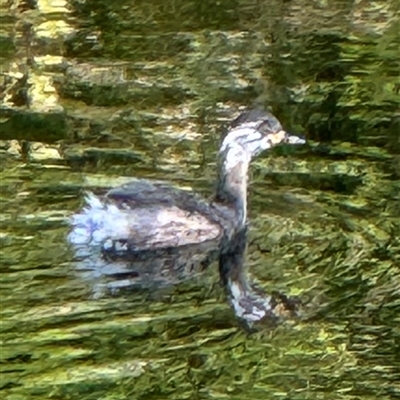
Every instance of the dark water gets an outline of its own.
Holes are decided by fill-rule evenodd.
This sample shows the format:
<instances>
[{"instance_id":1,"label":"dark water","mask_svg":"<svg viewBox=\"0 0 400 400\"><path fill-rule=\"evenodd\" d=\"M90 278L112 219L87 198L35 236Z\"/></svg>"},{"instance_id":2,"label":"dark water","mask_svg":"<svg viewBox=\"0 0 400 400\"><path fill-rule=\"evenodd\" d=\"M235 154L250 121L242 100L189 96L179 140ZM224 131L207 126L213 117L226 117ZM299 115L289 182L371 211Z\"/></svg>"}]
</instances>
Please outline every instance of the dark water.
<instances>
[{"instance_id":1,"label":"dark water","mask_svg":"<svg viewBox=\"0 0 400 400\"><path fill-rule=\"evenodd\" d=\"M75 33L52 40L35 39L30 46L11 34L2 38L8 51L1 65L11 70L10 59L20 61L27 48L35 55L63 55L69 66L32 66L33 71L52 75L65 115L34 125L27 116L4 126L3 139L19 139L14 156L10 142L2 142L1 163L1 397L5 399L331 399L400 399L400 187L398 71L398 10L395 2L317 2L305 6L296 1L263 3L180 1L162 2L69 2L71 14L43 14L46 21L68 20ZM248 271L266 292L277 290L300 297L304 304L303 318L250 334L239 326L218 282L217 264L189 281L157 290L136 288L111 289L107 278L80 270L66 242L68 216L81 205L82 189L115 185L130 177L161 179L210 195L215 179L215 157L222 129L238 107L255 101L271 106L289 129L305 134L311 143L303 149L279 149L256 160L252 167L250 202L250 236L247 260ZM21 14L10 13L5 26L20 28ZM57 153L40 152L34 141L50 145Z\"/></svg>"}]
</instances>

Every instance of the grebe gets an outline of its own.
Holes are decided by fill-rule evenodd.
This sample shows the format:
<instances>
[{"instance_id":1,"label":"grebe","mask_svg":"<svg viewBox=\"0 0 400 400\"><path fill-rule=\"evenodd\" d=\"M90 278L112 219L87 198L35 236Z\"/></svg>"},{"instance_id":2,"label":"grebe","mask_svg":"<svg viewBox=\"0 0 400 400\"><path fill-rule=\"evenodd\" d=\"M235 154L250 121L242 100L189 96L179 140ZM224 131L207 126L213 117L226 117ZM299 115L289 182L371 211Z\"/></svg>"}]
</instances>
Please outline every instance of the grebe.
<instances>
[{"instance_id":1,"label":"grebe","mask_svg":"<svg viewBox=\"0 0 400 400\"><path fill-rule=\"evenodd\" d=\"M101 197L89 192L86 196L86 205L81 212L71 218L72 229L68 237L70 244L77 246L87 246L100 249L103 253L113 256L131 256L137 253L195 245L211 242L216 243L220 253L224 253L233 237L246 227L247 209L247 191L248 171L251 160L263 151L282 143L303 144L305 140L284 131L279 121L271 113L258 109L244 112L234 120L220 147L218 162L219 170L216 194L212 201L208 202L193 193L175 188L163 183L139 180L111 189Z\"/></svg>"}]
</instances>

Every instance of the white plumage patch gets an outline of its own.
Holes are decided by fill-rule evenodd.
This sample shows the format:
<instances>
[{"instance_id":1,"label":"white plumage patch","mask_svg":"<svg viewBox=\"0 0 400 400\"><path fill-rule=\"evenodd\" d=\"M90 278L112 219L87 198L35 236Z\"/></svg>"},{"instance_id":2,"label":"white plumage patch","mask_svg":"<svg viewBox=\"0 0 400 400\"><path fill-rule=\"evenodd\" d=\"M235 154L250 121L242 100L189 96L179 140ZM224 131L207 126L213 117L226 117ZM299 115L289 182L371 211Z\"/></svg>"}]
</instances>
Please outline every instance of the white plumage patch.
<instances>
[{"instance_id":1,"label":"white plumage patch","mask_svg":"<svg viewBox=\"0 0 400 400\"><path fill-rule=\"evenodd\" d=\"M81 213L74 215L71 219L71 224L73 228L68 237L69 241L73 244L98 244L102 243L109 238L126 238L129 234L129 224L126 212L120 210L114 205L106 205L102 203L100 199L90 192L86 197L87 206L83 209Z\"/></svg>"},{"instance_id":2,"label":"white plumage patch","mask_svg":"<svg viewBox=\"0 0 400 400\"><path fill-rule=\"evenodd\" d=\"M71 218L72 229L68 237L71 244L76 245L89 245L100 246L105 249L110 248L114 245L124 245L116 242L128 241L132 249L141 250L154 248L182 246L217 239L221 236L223 232L221 227L197 212L190 213L175 206L162 206L158 205L135 208L120 208L113 204L105 204L97 197L90 193L86 197L87 206L82 211Z\"/></svg>"},{"instance_id":3,"label":"white plumage patch","mask_svg":"<svg viewBox=\"0 0 400 400\"><path fill-rule=\"evenodd\" d=\"M243 145L247 142L256 144L261 138L262 134L256 129L259 123L257 122L251 122L239 126L241 127L230 130L229 132L223 141L222 146L221 144L220 152L224 152L229 146L235 144L239 144Z\"/></svg>"}]
</instances>

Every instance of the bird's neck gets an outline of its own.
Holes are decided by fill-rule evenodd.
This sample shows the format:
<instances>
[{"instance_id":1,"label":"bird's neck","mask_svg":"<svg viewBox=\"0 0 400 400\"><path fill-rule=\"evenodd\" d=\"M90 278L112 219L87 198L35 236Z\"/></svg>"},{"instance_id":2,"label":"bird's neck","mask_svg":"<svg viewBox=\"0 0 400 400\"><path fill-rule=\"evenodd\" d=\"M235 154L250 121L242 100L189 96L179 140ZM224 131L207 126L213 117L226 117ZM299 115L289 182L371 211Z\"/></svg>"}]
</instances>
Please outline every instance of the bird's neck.
<instances>
[{"instance_id":1,"label":"bird's neck","mask_svg":"<svg viewBox=\"0 0 400 400\"><path fill-rule=\"evenodd\" d=\"M250 160L250 156L246 153L242 147L236 145L230 145L225 148L223 152L220 153L219 166L219 176L215 201L234 207L239 219L239 227L244 227L246 222L247 212L247 190L248 172Z\"/></svg>"}]
</instances>

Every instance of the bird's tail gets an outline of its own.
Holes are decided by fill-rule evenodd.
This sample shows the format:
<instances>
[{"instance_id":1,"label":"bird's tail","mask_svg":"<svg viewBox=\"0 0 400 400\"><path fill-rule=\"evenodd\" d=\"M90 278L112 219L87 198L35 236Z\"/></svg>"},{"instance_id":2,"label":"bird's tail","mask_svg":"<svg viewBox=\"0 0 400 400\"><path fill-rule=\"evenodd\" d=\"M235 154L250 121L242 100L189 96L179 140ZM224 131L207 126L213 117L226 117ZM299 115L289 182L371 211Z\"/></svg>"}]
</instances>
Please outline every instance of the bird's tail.
<instances>
[{"instance_id":1,"label":"bird's tail","mask_svg":"<svg viewBox=\"0 0 400 400\"><path fill-rule=\"evenodd\" d=\"M92 193L88 193L85 198L86 206L78 213L72 216L70 220L71 230L68 236L69 242L74 245L101 245L107 240L120 240L128 236L128 225L126 216L124 212L118 209L118 207L112 204L106 204L102 202L100 198L96 196Z\"/></svg>"}]
</instances>

